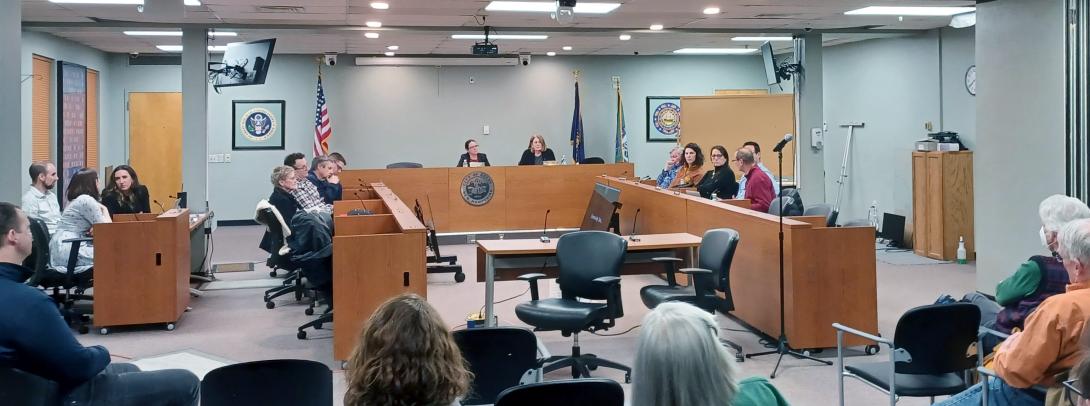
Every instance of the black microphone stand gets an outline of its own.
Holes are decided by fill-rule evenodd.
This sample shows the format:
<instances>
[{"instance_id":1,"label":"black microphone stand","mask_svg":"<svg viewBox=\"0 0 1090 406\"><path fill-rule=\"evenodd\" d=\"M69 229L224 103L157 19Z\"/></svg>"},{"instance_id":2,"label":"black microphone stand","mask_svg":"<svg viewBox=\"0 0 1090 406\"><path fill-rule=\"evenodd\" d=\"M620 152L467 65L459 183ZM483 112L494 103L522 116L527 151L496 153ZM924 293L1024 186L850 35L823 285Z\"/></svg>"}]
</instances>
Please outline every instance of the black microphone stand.
<instances>
[{"instance_id":1,"label":"black microphone stand","mask_svg":"<svg viewBox=\"0 0 1090 406\"><path fill-rule=\"evenodd\" d=\"M785 319L784 248L783 215L783 201L782 197L777 196L779 204L779 212L778 216L779 226L779 279L780 323L780 332L777 341L777 346L775 350L750 354L746 354L746 358L751 358L759 356L774 354L778 354L778 358L775 366L770 375L770 379L775 379L775 377L784 355L790 355L800 359L807 359L827 365L832 365L831 361L818 359L800 352L790 347L786 334ZM782 163L783 157L782 150L777 151L779 176L778 182L781 191L783 190Z\"/></svg>"}]
</instances>

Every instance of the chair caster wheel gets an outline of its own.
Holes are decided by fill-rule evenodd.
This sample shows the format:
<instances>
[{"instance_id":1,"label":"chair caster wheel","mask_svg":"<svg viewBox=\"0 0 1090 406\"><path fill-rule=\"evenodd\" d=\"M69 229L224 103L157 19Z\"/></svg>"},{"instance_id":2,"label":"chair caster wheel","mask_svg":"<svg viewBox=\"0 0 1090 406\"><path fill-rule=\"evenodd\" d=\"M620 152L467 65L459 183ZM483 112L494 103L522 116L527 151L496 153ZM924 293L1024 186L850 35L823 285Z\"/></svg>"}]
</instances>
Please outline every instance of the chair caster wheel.
<instances>
[{"instance_id":1,"label":"chair caster wheel","mask_svg":"<svg viewBox=\"0 0 1090 406\"><path fill-rule=\"evenodd\" d=\"M175 325L174 323L169 323L165 325L166 332L167 331L174 331L176 326Z\"/></svg>"},{"instance_id":2,"label":"chair caster wheel","mask_svg":"<svg viewBox=\"0 0 1090 406\"><path fill-rule=\"evenodd\" d=\"M308 308L304 310L305 315L310 316L314 314L314 309L312 308Z\"/></svg>"},{"instance_id":3,"label":"chair caster wheel","mask_svg":"<svg viewBox=\"0 0 1090 406\"><path fill-rule=\"evenodd\" d=\"M625 375L625 379L624 379L626 384L632 383L631 382L631 378L630 373L626 372Z\"/></svg>"},{"instance_id":4,"label":"chair caster wheel","mask_svg":"<svg viewBox=\"0 0 1090 406\"><path fill-rule=\"evenodd\" d=\"M302 340L306 339L307 335L305 331L300 330L299 332L298 330L297 337L298 339Z\"/></svg>"},{"instance_id":5,"label":"chair caster wheel","mask_svg":"<svg viewBox=\"0 0 1090 406\"><path fill-rule=\"evenodd\" d=\"M314 326L316 330L319 330L323 328L323 324L319 323Z\"/></svg>"},{"instance_id":6,"label":"chair caster wheel","mask_svg":"<svg viewBox=\"0 0 1090 406\"><path fill-rule=\"evenodd\" d=\"M277 276L277 272L275 270L270 272L269 273L270 277L275 277Z\"/></svg>"},{"instance_id":7,"label":"chair caster wheel","mask_svg":"<svg viewBox=\"0 0 1090 406\"><path fill-rule=\"evenodd\" d=\"M78 329L79 334L86 334L89 332L89 328L86 326L79 326Z\"/></svg>"},{"instance_id":8,"label":"chair caster wheel","mask_svg":"<svg viewBox=\"0 0 1090 406\"><path fill-rule=\"evenodd\" d=\"M880 352L880 347L877 345L873 344L871 345L867 345L864 350L867 355L874 355Z\"/></svg>"},{"instance_id":9,"label":"chair caster wheel","mask_svg":"<svg viewBox=\"0 0 1090 406\"><path fill-rule=\"evenodd\" d=\"M454 279L456 283L460 283L464 282L465 278L465 274L463 273L456 273L454 277Z\"/></svg>"},{"instance_id":10,"label":"chair caster wheel","mask_svg":"<svg viewBox=\"0 0 1090 406\"><path fill-rule=\"evenodd\" d=\"M102 335L108 335L110 331L108 328L107 328L104 327L99 329L99 334Z\"/></svg>"},{"instance_id":11,"label":"chair caster wheel","mask_svg":"<svg viewBox=\"0 0 1090 406\"><path fill-rule=\"evenodd\" d=\"M266 301L265 303L265 307L268 309L272 309L275 307L275 303L271 301Z\"/></svg>"},{"instance_id":12,"label":"chair caster wheel","mask_svg":"<svg viewBox=\"0 0 1090 406\"><path fill-rule=\"evenodd\" d=\"M596 371L598 368L598 366L596 365L587 365L587 368L591 371ZM594 354L586 354L586 356L591 358L595 358L598 357Z\"/></svg>"}]
</instances>

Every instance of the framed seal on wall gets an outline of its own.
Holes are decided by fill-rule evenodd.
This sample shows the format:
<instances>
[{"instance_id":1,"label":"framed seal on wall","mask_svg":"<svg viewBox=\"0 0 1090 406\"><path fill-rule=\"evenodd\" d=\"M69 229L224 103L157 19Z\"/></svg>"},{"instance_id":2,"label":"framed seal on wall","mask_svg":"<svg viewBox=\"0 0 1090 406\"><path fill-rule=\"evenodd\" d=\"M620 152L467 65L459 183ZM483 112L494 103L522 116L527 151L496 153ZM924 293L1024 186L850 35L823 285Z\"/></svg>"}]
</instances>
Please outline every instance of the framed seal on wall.
<instances>
[{"instance_id":1,"label":"framed seal on wall","mask_svg":"<svg viewBox=\"0 0 1090 406\"><path fill-rule=\"evenodd\" d=\"M232 150L284 150L284 112L285 100L234 100L232 108Z\"/></svg>"},{"instance_id":2,"label":"framed seal on wall","mask_svg":"<svg viewBox=\"0 0 1090 406\"><path fill-rule=\"evenodd\" d=\"M646 101L646 142L672 142L676 143L680 137L680 119L681 115L680 104L680 98L675 96L647 96Z\"/></svg>"},{"instance_id":3,"label":"framed seal on wall","mask_svg":"<svg viewBox=\"0 0 1090 406\"><path fill-rule=\"evenodd\" d=\"M482 206L488 203L493 197L495 193L495 184L493 179L488 173L481 171L474 171L469 173L463 178L460 186L461 196L466 203L473 206Z\"/></svg>"}]
</instances>

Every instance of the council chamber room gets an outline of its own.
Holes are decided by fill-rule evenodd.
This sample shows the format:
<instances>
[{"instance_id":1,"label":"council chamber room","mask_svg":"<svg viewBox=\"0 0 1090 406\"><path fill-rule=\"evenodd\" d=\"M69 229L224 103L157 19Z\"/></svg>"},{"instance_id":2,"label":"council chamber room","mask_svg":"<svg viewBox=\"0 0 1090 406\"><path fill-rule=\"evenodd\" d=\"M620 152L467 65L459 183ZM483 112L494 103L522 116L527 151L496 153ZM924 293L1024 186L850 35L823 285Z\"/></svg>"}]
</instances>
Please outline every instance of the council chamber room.
<instances>
[{"instance_id":1,"label":"council chamber room","mask_svg":"<svg viewBox=\"0 0 1090 406\"><path fill-rule=\"evenodd\" d=\"M420 1L26 0L0 2L0 185L0 405L741 405L1076 405L1090 400L1090 210L1088 49L1090 2L1082 0L915 1L827 0Z\"/></svg>"}]
</instances>

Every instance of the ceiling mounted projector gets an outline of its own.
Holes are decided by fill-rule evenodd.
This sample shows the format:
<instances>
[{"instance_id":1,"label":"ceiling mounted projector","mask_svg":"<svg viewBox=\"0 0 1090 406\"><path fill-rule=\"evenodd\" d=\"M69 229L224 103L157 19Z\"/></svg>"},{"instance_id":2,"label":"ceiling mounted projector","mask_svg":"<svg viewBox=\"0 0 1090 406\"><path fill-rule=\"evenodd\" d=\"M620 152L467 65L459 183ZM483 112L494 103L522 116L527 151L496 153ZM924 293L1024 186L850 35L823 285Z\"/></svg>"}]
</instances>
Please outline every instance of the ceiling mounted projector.
<instances>
[{"instance_id":1,"label":"ceiling mounted projector","mask_svg":"<svg viewBox=\"0 0 1090 406\"><path fill-rule=\"evenodd\" d=\"M574 9L578 0L557 0L555 3L556 9L550 16L558 23L564 25L574 23Z\"/></svg>"}]
</instances>

